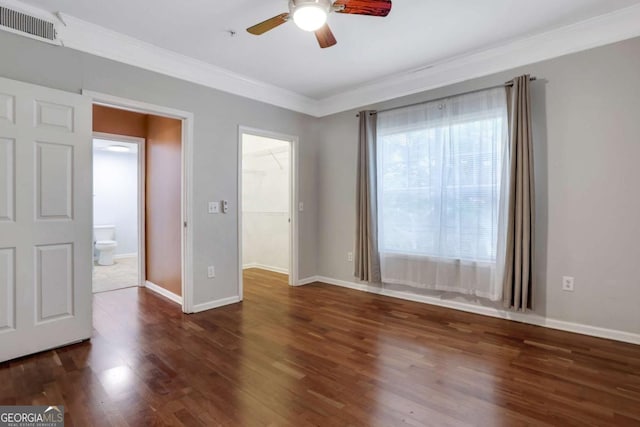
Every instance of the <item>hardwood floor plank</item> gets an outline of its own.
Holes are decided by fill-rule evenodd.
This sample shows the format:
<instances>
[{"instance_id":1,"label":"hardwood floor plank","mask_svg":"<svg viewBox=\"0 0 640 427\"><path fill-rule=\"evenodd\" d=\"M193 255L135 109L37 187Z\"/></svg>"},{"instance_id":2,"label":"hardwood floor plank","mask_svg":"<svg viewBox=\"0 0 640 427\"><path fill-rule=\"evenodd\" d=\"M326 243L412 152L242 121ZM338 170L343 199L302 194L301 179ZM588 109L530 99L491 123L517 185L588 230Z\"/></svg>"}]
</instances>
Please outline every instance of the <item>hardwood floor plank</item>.
<instances>
[{"instance_id":1,"label":"hardwood floor plank","mask_svg":"<svg viewBox=\"0 0 640 427\"><path fill-rule=\"evenodd\" d=\"M640 346L573 334L320 284L289 288L285 275L253 269L245 271L245 294L243 303L193 315L182 315L178 306L145 289L131 288L94 295L94 334L91 341L0 364L0 404L64 404L67 426L135 426L160 425L193 426L411 426L640 425Z\"/></svg>"}]
</instances>

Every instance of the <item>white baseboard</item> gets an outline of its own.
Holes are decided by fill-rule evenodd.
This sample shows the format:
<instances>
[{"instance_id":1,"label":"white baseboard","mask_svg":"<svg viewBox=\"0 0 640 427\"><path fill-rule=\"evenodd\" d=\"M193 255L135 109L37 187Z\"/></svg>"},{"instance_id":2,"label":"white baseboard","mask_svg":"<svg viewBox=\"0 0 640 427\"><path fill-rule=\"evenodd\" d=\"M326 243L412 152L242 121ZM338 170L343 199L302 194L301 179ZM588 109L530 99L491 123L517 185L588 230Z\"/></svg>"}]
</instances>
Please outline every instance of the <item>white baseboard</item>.
<instances>
[{"instance_id":1,"label":"white baseboard","mask_svg":"<svg viewBox=\"0 0 640 427\"><path fill-rule=\"evenodd\" d=\"M298 282L293 286L302 286L306 285L319 281L319 277L317 276L313 276L306 278L298 280Z\"/></svg>"},{"instance_id":2,"label":"white baseboard","mask_svg":"<svg viewBox=\"0 0 640 427\"><path fill-rule=\"evenodd\" d=\"M640 344L640 334L592 326L544 317L536 314L515 312L477 305L458 301L446 300L434 297L387 289L362 283L351 282L320 276L314 276L302 280L303 284L318 282L401 299L434 305L457 310L539 326L596 337L636 344Z\"/></svg>"},{"instance_id":3,"label":"white baseboard","mask_svg":"<svg viewBox=\"0 0 640 427\"><path fill-rule=\"evenodd\" d=\"M126 254L114 254L113 258L116 259L132 258L136 258L138 257L138 253L130 253Z\"/></svg>"},{"instance_id":4,"label":"white baseboard","mask_svg":"<svg viewBox=\"0 0 640 427\"><path fill-rule=\"evenodd\" d=\"M174 293L160 286L149 281L145 281L145 287L154 292L172 301L182 305L182 297L177 295Z\"/></svg>"},{"instance_id":5,"label":"white baseboard","mask_svg":"<svg viewBox=\"0 0 640 427\"><path fill-rule=\"evenodd\" d=\"M261 269L278 273L283 274L289 274L289 273L288 269L284 268L269 266L263 264L255 263L251 263L247 264L243 264L243 270L246 269L254 268Z\"/></svg>"},{"instance_id":6,"label":"white baseboard","mask_svg":"<svg viewBox=\"0 0 640 427\"><path fill-rule=\"evenodd\" d=\"M194 305L193 309L193 313L196 313L216 308L236 303L240 302L241 298L238 296L233 296L235 297L230 297L204 303Z\"/></svg>"}]
</instances>

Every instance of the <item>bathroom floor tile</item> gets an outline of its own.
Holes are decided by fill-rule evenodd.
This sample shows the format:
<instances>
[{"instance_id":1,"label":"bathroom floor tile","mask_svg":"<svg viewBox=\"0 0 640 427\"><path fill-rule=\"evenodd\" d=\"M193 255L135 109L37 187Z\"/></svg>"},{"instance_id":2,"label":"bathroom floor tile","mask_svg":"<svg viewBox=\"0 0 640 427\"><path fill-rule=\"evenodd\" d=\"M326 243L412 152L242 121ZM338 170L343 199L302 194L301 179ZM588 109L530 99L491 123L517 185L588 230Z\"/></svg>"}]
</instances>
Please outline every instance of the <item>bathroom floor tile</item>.
<instances>
[{"instance_id":1,"label":"bathroom floor tile","mask_svg":"<svg viewBox=\"0 0 640 427\"><path fill-rule=\"evenodd\" d=\"M93 292L96 293L136 286L138 285L138 261L137 257L115 259L115 265L107 266L94 265L93 276Z\"/></svg>"}]
</instances>

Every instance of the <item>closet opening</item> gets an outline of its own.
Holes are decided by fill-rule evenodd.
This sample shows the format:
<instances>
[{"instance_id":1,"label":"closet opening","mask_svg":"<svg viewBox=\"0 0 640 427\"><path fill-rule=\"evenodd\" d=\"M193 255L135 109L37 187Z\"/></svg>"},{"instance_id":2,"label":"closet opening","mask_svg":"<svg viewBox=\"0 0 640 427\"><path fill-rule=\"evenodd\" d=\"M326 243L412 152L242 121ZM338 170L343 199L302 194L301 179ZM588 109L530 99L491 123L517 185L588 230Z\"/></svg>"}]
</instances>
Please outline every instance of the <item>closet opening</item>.
<instances>
[{"instance_id":1,"label":"closet opening","mask_svg":"<svg viewBox=\"0 0 640 427\"><path fill-rule=\"evenodd\" d=\"M295 225L296 221L295 184L295 148L296 138L255 130L241 129L239 154L239 241L241 296L243 282L256 281L273 285L296 285L296 252Z\"/></svg>"}]
</instances>

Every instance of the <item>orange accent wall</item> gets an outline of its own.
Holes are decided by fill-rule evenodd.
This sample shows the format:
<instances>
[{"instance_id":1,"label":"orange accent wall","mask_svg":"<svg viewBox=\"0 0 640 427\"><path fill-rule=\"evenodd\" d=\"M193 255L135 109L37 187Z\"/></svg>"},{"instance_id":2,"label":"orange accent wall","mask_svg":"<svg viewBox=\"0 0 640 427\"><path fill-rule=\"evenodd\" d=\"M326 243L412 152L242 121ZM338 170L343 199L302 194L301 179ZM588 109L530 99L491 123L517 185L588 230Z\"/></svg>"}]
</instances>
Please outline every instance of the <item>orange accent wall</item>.
<instances>
[{"instance_id":1,"label":"orange accent wall","mask_svg":"<svg viewBox=\"0 0 640 427\"><path fill-rule=\"evenodd\" d=\"M146 270L147 280L172 292L177 295L182 295L181 288L181 238L182 230L181 207L181 158L182 122L179 120L149 115L147 119L146 166Z\"/></svg>"},{"instance_id":2,"label":"orange accent wall","mask_svg":"<svg viewBox=\"0 0 640 427\"><path fill-rule=\"evenodd\" d=\"M113 134L146 138L147 130L147 115L139 113L123 110L97 105L93 105L93 131Z\"/></svg>"}]
</instances>

